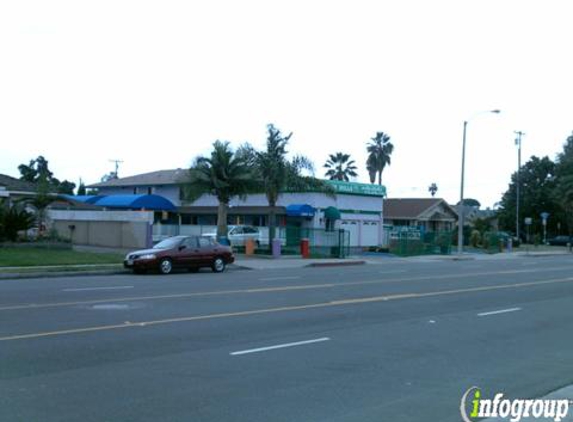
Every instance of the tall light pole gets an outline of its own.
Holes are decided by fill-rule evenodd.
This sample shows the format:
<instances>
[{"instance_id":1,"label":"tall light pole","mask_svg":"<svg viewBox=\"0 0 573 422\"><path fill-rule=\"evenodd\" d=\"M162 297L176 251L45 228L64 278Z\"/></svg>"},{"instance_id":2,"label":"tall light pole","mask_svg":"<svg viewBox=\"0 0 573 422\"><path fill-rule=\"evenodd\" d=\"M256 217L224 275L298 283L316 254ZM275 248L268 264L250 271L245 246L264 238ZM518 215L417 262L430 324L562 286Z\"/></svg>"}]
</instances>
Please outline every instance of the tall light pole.
<instances>
[{"instance_id":1,"label":"tall light pole","mask_svg":"<svg viewBox=\"0 0 573 422\"><path fill-rule=\"evenodd\" d=\"M515 142L518 148L518 165L516 185L516 238L519 239L520 233L519 234L520 228L520 219L519 215L520 197L520 179L521 157L521 144L522 136L526 134L521 131L513 131L517 136Z\"/></svg>"},{"instance_id":2,"label":"tall light pole","mask_svg":"<svg viewBox=\"0 0 573 422\"><path fill-rule=\"evenodd\" d=\"M458 249L457 253L461 256L463 252L463 236L464 214L464 188L465 166L466 135L468 122L472 120L472 118L485 113L500 113L500 110L494 109L496 110L491 110L480 112L476 114L469 119L463 122L463 135L462 158L461 172L460 195L460 200L458 208Z\"/></svg>"}]
</instances>

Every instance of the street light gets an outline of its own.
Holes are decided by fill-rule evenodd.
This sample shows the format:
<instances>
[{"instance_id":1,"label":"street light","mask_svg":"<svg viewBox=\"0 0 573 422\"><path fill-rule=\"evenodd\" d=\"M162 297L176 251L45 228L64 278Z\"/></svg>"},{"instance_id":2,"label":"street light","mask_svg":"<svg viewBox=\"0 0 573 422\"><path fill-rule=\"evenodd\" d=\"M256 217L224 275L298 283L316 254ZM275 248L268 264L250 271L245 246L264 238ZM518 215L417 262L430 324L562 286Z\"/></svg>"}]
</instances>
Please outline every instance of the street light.
<instances>
[{"instance_id":1,"label":"street light","mask_svg":"<svg viewBox=\"0 0 573 422\"><path fill-rule=\"evenodd\" d=\"M458 210L458 255L462 256L463 250L463 242L464 208L463 204L464 198L464 187L465 165L466 134L468 122L479 115L487 113L493 113L497 114L500 113L500 110L496 109L494 110L489 110L481 112L475 114L469 119L464 121L463 126L463 138L462 157L461 176L460 199Z\"/></svg>"},{"instance_id":2,"label":"street light","mask_svg":"<svg viewBox=\"0 0 573 422\"><path fill-rule=\"evenodd\" d=\"M521 131L513 131L517 136L515 140L515 143L518 149L518 164L516 186L516 235L517 239L520 239L520 180L521 158L521 154L522 136L526 134Z\"/></svg>"}]
</instances>

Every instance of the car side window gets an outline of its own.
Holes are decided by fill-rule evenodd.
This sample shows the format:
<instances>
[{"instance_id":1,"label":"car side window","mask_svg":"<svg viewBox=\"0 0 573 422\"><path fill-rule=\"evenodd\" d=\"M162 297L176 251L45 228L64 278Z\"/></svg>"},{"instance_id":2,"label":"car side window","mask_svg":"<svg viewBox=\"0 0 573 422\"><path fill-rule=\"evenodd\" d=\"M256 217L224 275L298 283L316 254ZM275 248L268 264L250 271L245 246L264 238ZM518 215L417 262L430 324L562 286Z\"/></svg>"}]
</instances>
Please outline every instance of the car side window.
<instances>
[{"instance_id":1,"label":"car side window","mask_svg":"<svg viewBox=\"0 0 573 422\"><path fill-rule=\"evenodd\" d=\"M198 247L197 246L197 238L193 237L189 237L182 242L181 246L184 246L189 249Z\"/></svg>"},{"instance_id":2,"label":"car side window","mask_svg":"<svg viewBox=\"0 0 573 422\"><path fill-rule=\"evenodd\" d=\"M256 234L258 231L255 229L251 227L247 227L244 229L245 233L250 234Z\"/></svg>"},{"instance_id":3,"label":"car side window","mask_svg":"<svg viewBox=\"0 0 573 422\"><path fill-rule=\"evenodd\" d=\"M237 228L234 228L230 234L232 234L236 235L241 234L243 233L243 229L239 227L235 227Z\"/></svg>"},{"instance_id":4,"label":"car side window","mask_svg":"<svg viewBox=\"0 0 573 422\"><path fill-rule=\"evenodd\" d=\"M202 248L210 247L212 244L210 240L211 239L205 238L198 238L199 247Z\"/></svg>"}]
</instances>

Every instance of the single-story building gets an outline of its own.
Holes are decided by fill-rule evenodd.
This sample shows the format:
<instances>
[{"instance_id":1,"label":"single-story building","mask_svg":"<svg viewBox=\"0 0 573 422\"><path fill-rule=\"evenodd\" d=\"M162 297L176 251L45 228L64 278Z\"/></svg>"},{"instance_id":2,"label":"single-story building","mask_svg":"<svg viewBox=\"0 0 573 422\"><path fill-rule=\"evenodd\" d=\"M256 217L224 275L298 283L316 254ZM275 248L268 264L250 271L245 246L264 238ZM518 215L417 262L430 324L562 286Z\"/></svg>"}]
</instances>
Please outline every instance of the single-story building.
<instances>
[{"instance_id":1,"label":"single-story building","mask_svg":"<svg viewBox=\"0 0 573 422\"><path fill-rule=\"evenodd\" d=\"M334 197L318 192L282 193L279 198L275 211L278 228L293 227L329 230L345 229L349 234L349 247L377 246L383 243L383 200L386 191L383 186L350 182L328 181L333 187L336 193ZM189 226L216 226L218 201L214 196L205 195L192 203L185 201L182 187L187 171L180 169L155 171L154 172L101 182L87 187L91 189L97 189L98 196L111 198L115 196L152 195L162 196L175 206L175 210L165 210L155 213L154 230L155 235L184 233ZM228 215L228 224L242 224L260 227L263 232L269 227L269 209L265 194L252 194L243 199L235 198L231 199ZM101 198L94 205L101 205Z\"/></svg>"},{"instance_id":2,"label":"single-story building","mask_svg":"<svg viewBox=\"0 0 573 422\"><path fill-rule=\"evenodd\" d=\"M384 200L384 224L396 227L416 227L424 231L440 232L443 231L450 231L454 229L457 221L458 215L455 209L444 200L439 198L389 198Z\"/></svg>"}]
</instances>

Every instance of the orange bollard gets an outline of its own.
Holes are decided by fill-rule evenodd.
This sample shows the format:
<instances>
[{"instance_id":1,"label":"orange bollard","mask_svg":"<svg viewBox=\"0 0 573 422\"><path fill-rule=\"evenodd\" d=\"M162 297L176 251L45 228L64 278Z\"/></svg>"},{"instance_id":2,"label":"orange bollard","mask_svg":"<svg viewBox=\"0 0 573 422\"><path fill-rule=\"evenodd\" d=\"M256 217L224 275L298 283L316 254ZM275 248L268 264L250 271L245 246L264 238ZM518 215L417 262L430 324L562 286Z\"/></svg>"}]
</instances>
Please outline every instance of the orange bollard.
<instances>
[{"instance_id":1,"label":"orange bollard","mask_svg":"<svg viewBox=\"0 0 573 422\"><path fill-rule=\"evenodd\" d=\"M249 238L250 239L246 239L245 244L245 254L248 255L252 255L254 254L255 246L255 242L253 239Z\"/></svg>"}]
</instances>

